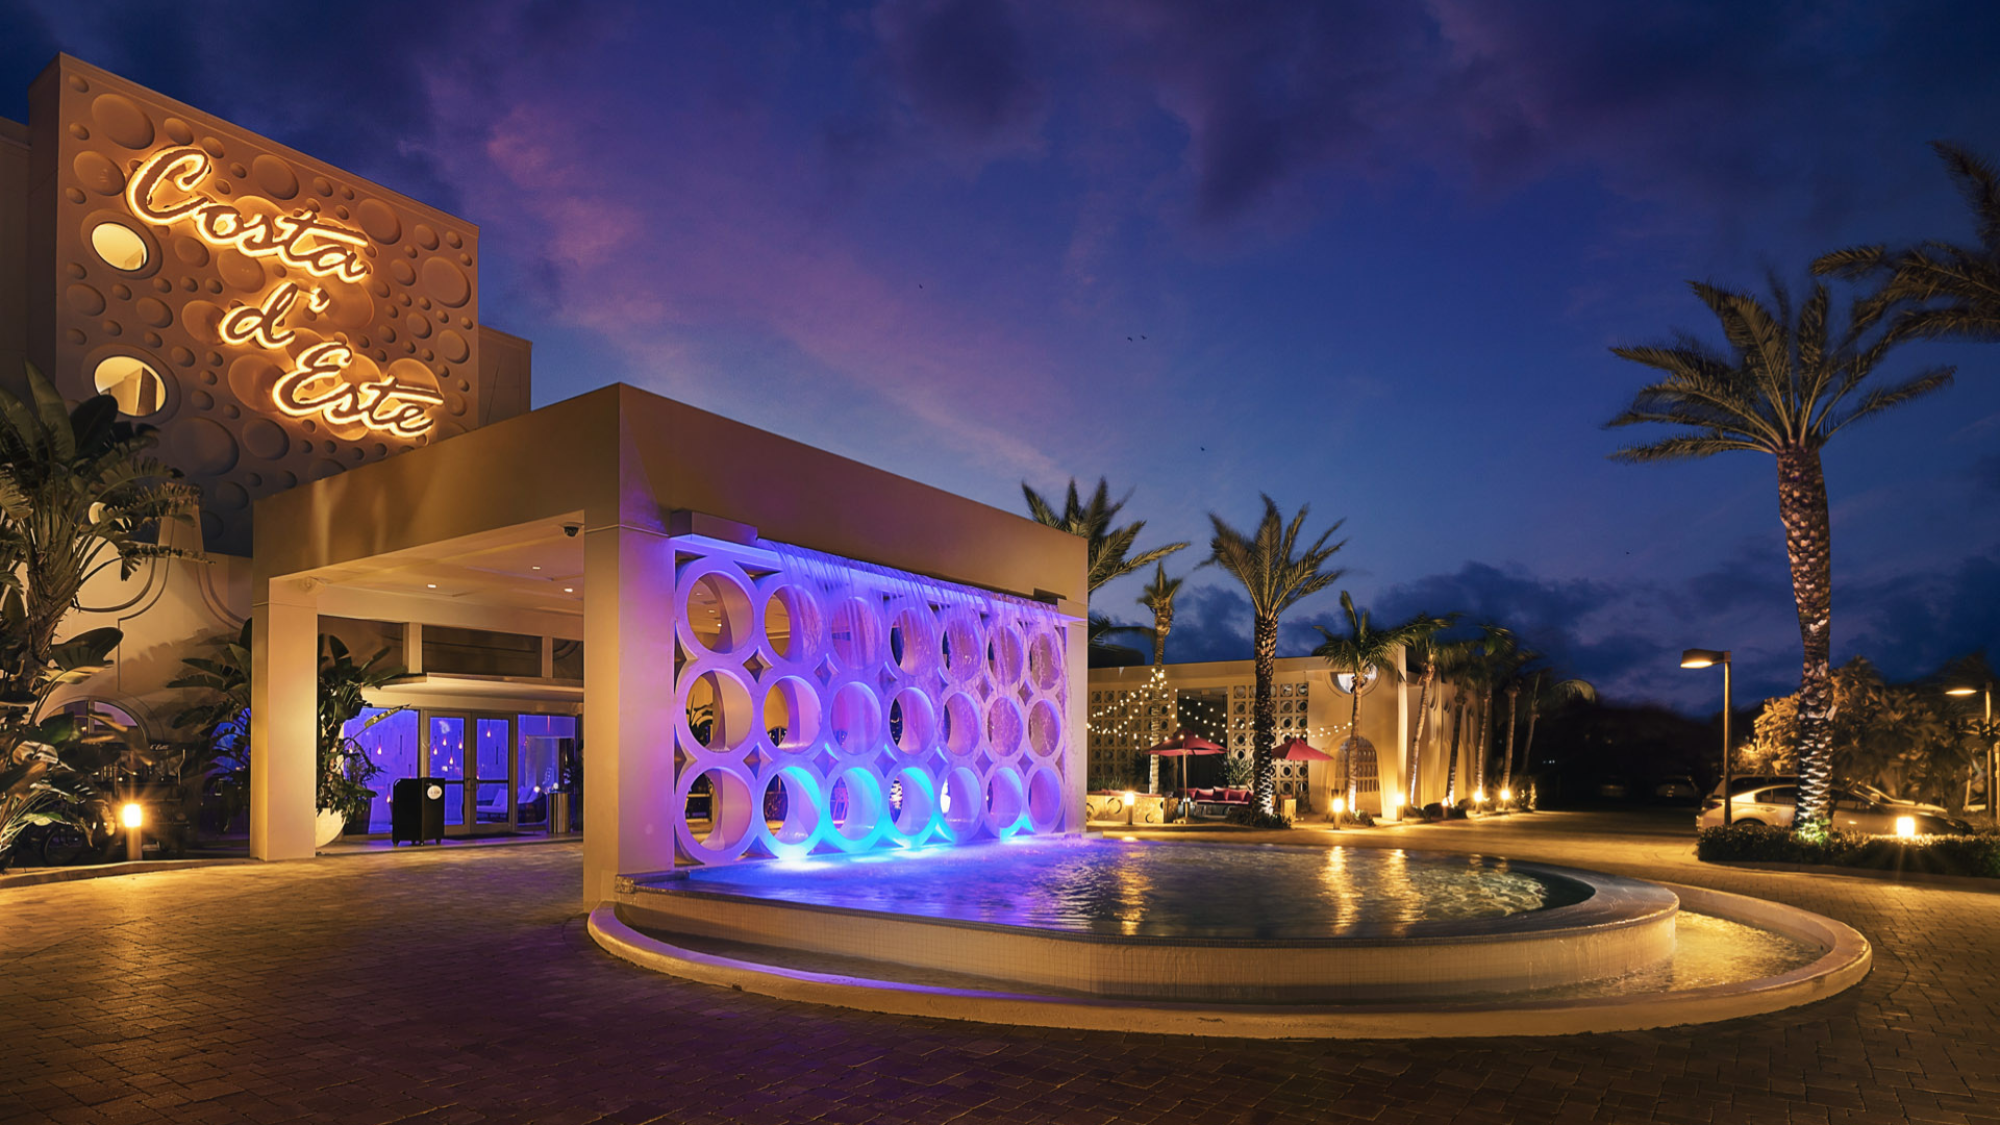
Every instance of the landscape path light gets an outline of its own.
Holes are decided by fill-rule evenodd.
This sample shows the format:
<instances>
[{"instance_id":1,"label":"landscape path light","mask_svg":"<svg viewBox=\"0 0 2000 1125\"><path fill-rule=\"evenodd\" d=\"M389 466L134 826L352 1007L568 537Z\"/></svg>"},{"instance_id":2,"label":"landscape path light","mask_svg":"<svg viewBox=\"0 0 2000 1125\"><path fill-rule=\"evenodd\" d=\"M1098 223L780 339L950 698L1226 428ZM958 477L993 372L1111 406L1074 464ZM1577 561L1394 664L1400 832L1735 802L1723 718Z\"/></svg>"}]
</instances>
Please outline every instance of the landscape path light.
<instances>
[{"instance_id":1,"label":"landscape path light","mask_svg":"<svg viewBox=\"0 0 2000 1125\"><path fill-rule=\"evenodd\" d=\"M143 842L142 831L144 819L144 807L135 801L126 801L120 809L120 820L126 831L126 847L128 861L139 861L143 859Z\"/></svg>"},{"instance_id":2,"label":"landscape path light","mask_svg":"<svg viewBox=\"0 0 2000 1125\"><path fill-rule=\"evenodd\" d=\"M1733 824L1733 781L1731 735L1732 710L1731 685L1731 652L1727 650L1685 649L1682 655L1680 667L1688 669L1702 669L1720 664L1723 670L1722 755L1724 825Z\"/></svg>"},{"instance_id":3,"label":"landscape path light","mask_svg":"<svg viewBox=\"0 0 2000 1125\"><path fill-rule=\"evenodd\" d=\"M1945 689L1946 696L1965 697L1984 693L1984 728L1989 737L1987 752L1986 797L1987 812L1994 824L2000 825L2000 801L1995 800L1995 772L1996 758L2000 758L2000 743L1990 739L1993 718L1992 703L1992 684L1989 680L1982 688L1969 685L1957 685Z\"/></svg>"}]
</instances>

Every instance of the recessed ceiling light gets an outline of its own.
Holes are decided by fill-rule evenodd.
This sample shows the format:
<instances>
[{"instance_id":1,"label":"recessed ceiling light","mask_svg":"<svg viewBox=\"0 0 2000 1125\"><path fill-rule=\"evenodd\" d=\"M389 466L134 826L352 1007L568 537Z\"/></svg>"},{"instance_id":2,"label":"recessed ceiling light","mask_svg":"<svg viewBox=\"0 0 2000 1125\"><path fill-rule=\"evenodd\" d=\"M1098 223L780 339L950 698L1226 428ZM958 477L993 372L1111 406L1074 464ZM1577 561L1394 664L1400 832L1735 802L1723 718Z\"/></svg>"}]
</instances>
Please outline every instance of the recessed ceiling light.
<instances>
[{"instance_id":1,"label":"recessed ceiling light","mask_svg":"<svg viewBox=\"0 0 2000 1125\"><path fill-rule=\"evenodd\" d=\"M438 589L438 584L434 583L427 584L427 588L432 589Z\"/></svg>"},{"instance_id":2,"label":"recessed ceiling light","mask_svg":"<svg viewBox=\"0 0 2000 1125\"><path fill-rule=\"evenodd\" d=\"M574 593L574 588L570 587L565 587L564 590L565 593Z\"/></svg>"},{"instance_id":3,"label":"recessed ceiling light","mask_svg":"<svg viewBox=\"0 0 2000 1125\"><path fill-rule=\"evenodd\" d=\"M540 571L542 568L538 565L534 565L536 566L531 566L531 570L536 571Z\"/></svg>"}]
</instances>

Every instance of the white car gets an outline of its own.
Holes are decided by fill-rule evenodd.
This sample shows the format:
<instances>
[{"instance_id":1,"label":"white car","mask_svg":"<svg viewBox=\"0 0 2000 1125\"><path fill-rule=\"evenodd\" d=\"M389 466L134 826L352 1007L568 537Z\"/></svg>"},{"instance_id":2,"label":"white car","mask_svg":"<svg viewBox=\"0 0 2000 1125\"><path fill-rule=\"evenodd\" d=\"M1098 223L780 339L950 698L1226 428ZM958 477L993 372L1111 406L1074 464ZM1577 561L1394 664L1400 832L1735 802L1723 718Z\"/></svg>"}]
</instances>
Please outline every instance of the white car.
<instances>
[{"instance_id":1,"label":"white car","mask_svg":"<svg viewBox=\"0 0 2000 1125\"><path fill-rule=\"evenodd\" d=\"M1838 786L1833 792L1832 824L1837 830L1886 835L1896 833L1898 819L1910 818L1918 835L1955 833L1966 830L1966 826L1945 816L1934 814L1907 803L1883 803L1861 787ZM1796 781L1786 780L1779 784L1768 784L1749 789L1739 789L1730 802L1734 824L1790 827L1795 820L1798 791ZM1698 828L1716 827L1724 824L1723 802L1719 795L1709 797L1697 819Z\"/></svg>"}]
</instances>

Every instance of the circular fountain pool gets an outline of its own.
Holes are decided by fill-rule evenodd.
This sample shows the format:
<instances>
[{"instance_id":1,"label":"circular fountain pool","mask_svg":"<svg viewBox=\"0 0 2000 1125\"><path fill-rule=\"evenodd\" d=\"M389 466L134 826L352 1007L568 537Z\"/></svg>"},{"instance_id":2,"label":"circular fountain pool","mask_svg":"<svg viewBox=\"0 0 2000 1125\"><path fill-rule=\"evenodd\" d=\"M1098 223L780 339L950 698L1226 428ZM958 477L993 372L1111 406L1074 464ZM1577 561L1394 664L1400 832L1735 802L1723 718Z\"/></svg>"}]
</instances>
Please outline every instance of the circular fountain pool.
<instances>
[{"instance_id":1,"label":"circular fountain pool","mask_svg":"<svg viewBox=\"0 0 2000 1125\"><path fill-rule=\"evenodd\" d=\"M1582 1025L1557 1019L1546 1030L1688 1023L1687 1006L1714 992L1762 992L1749 1011L1786 1006L1859 980L1867 965L1866 941L1826 919L1733 896L1505 859L1401 850L1055 840L707 868L622 882L617 901L592 913L592 933L616 954L684 976L847 1006L1060 1026L1130 1026L1141 1012L1153 1029L1235 1034L1486 1034L1461 1018L1411 1022L1412 1013L1503 1011L1528 1016L1491 1025L1511 1032L1536 1030L1535 1012L1585 1012ZM1700 901L1688 931L1707 949L1737 952L1696 962L1677 950L1677 921L1689 895Z\"/></svg>"}]
</instances>

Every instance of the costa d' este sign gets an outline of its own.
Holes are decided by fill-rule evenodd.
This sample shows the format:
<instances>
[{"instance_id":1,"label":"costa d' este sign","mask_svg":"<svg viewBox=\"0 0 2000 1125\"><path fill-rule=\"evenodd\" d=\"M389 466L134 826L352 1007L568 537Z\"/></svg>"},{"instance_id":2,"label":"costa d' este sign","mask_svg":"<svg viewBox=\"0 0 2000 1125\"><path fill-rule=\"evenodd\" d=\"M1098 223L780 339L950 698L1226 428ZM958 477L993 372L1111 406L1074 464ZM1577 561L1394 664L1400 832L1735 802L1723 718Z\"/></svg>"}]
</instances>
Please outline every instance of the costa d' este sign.
<instances>
[{"instance_id":1,"label":"costa d' este sign","mask_svg":"<svg viewBox=\"0 0 2000 1125\"><path fill-rule=\"evenodd\" d=\"M365 234L307 211L281 212L270 201L258 200L276 213L249 210L200 190L213 171L213 159L198 146L178 146L159 150L140 164L128 179L124 200L134 217L163 229L184 225L199 239L217 249L233 249L251 258L271 258L312 278L359 282L371 271L364 255L370 244ZM350 345L337 341L324 341L303 349L271 388L272 406L289 418L318 415L331 425L355 425L396 437L415 438L435 425L434 409L445 401L436 391L403 383L392 376L354 383L344 377L355 356ZM281 351L297 337L288 319L300 309L322 312L333 298L325 288L287 280L226 312L216 329L224 342Z\"/></svg>"}]
</instances>

